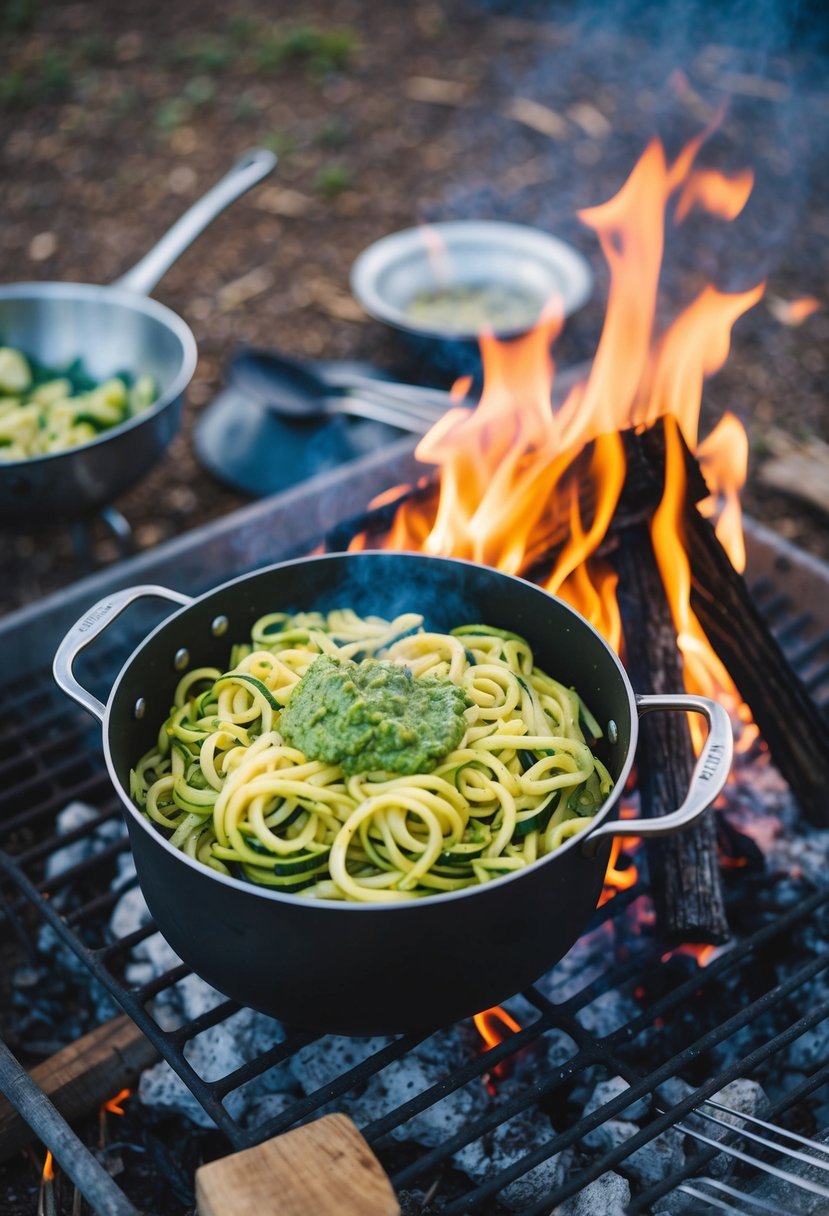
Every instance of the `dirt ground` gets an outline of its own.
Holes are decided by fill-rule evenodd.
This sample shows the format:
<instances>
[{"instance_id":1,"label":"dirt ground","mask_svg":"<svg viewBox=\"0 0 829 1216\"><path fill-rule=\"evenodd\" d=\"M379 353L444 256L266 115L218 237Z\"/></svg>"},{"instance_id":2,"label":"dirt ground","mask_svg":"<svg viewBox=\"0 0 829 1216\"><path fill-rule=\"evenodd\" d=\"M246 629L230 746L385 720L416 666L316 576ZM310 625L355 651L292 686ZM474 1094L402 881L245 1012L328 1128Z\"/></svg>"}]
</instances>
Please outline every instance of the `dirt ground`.
<instances>
[{"instance_id":1,"label":"dirt ground","mask_svg":"<svg viewBox=\"0 0 829 1216\"><path fill-rule=\"evenodd\" d=\"M104 4L15 0L3 7L0 43L0 262L3 280L82 280L107 283L126 270L245 149L259 145L279 152L277 173L228 210L164 277L154 295L186 318L197 338L200 363L187 395L183 429L151 474L117 501L142 549L239 507L245 498L221 485L199 465L192 442L195 421L221 387L226 360L245 342L300 356L369 360L395 373L447 384L445 371L417 363L392 334L363 315L349 293L348 271L357 253L378 237L424 220L467 217L506 219L534 224L573 242L596 271L596 296L570 323L561 344L561 363L587 357L597 344L608 278L594 236L574 218L577 208L605 201L617 190L654 131L675 151L726 103L726 117L703 157L733 172L750 165L757 175L754 194L736 225L691 220L668 243L664 301L666 316L707 278L733 290L767 278L766 298L736 325L729 364L707 388L703 430L730 409L747 425L752 450L745 504L750 513L817 554L829 556L826 518L789 497L764 491L759 479L774 427L796 438L829 438L826 387L829 316L821 309L799 325L786 324L788 302L805 295L825 303L829 262L826 139L829 122L829 76L813 30L745 22L730 31L709 5L706 20L676 19L677 6L583 6L336 0L275 5L248 0L230 10L214 0ZM31 532L0 522L2 613L79 577L69 529L57 523ZM114 541L98 522L91 530L96 561L115 560Z\"/></svg>"}]
</instances>

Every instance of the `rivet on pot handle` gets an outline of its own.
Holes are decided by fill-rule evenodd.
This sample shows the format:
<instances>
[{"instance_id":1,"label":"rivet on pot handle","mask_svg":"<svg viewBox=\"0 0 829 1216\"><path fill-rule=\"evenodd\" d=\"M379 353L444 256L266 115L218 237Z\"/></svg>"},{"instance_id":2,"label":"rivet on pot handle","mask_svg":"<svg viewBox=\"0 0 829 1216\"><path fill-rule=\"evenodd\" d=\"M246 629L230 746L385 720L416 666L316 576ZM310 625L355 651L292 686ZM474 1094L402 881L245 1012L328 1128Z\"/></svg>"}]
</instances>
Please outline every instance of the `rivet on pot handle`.
<instances>
[{"instance_id":1,"label":"rivet on pot handle","mask_svg":"<svg viewBox=\"0 0 829 1216\"><path fill-rule=\"evenodd\" d=\"M191 597L158 585L139 585L115 592L99 601L72 626L58 647L53 663L53 675L59 687L88 711L102 720L105 714L105 706L95 697L80 685L73 673L73 665L79 653L107 628L109 624L129 606L140 599L147 598L167 599L180 606L186 606L193 602Z\"/></svg>"},{"instance_id":2,"label":"rivet on pot handle","mask_svg":"<svg viewBox=\"0 0 829 1216\"><path fill-rule=\"evenodd\" d=\"M637 696L636 703L640 716L654 710L664 710L701 713L709 723L708 735L693 772L686 798L677 810L657 818L614 821L601 825L591 833L583 848L593 854L597 843L606 837L621 836L655 837L669 835L690 827L716 798L725 786L733 759L733 735L729 715L723 706L708 698L687 694Z\"/></svg>"}]
</instances>

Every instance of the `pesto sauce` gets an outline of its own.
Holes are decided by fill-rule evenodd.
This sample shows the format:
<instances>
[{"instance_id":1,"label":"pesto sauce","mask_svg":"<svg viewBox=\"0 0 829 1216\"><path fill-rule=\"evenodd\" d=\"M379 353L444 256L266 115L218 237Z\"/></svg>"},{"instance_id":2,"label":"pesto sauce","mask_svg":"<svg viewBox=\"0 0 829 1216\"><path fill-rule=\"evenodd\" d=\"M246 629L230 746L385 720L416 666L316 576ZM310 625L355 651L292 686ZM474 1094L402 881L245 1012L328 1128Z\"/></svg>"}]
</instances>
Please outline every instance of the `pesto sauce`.
<instances>
[{"instance_id":1,"label":"pesto sauce","mask_svg":"<svg viewBox=\"0 0 829 1216\"><path fill-rule=\"evenodd\" d=\"M439 760L459 744L466 728L464 711L468 703L464 692L451 681L429 676L415 678L407 667L372 659L356 663L322 655L316 659L294 689L280 718L279 729L286 741L311 759L341 764L346 774L380 771L409 774L431 771Z\"/></svg>"}]
</instances>

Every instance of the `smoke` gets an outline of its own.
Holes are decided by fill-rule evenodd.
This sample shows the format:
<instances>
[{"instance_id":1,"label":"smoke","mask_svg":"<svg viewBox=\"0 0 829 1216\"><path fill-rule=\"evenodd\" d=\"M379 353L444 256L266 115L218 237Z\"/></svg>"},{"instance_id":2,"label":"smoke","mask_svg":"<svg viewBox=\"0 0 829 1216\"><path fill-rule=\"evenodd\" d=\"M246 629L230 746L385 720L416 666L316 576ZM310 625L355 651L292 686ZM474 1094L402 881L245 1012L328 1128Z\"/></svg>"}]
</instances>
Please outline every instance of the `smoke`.
<instances>
[{"instance_id":1,"label":"smoke","mask_svg":"<svg viewBox=\"0 0 829 1216\"><path fill-rule=\"evenodd\" d=\"M564 363L590 357L603 316L607 271L593 235L577 220L577 210L604 202L619 189L649 140L658 135L671 157L722 112L721 125L702 150L698 162L730 173L753 168L756 186L744 211L733 224L697 212L677 230L669 220L661 312L669 318L708 280L725 291L740 291L778 275L796 284L793 293L823 294L826 268L824 221L814 203L825 191L827 120L825 85L829 39L829 9L817 0L744 0L722 5L705 0L581 0L577 2L478 3L499 42L485 80L452 116L441 139L453 149L443 194L421 207L422 221L472 218L509 220L534 225L569 241L589 258L598 280L595 299L567 328L557 348ZM442 362L459 373L471 369L469 352L448 349Z\"/></svg>"}]
</instances>

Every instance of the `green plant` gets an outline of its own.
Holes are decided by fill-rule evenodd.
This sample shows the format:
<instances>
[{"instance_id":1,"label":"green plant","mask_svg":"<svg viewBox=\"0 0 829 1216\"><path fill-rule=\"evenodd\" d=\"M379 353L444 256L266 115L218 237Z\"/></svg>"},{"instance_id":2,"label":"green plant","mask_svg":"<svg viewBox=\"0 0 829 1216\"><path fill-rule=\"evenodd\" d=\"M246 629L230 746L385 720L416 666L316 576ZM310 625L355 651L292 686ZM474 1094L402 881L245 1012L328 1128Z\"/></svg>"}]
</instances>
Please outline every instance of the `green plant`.
<instances>
[{"instance_id":1,"label":"green plant","mask_svg":"<svg viewBox=\"0 0 829 1216\"><path fill-rule=\"evenodd\" d=\"M261 110L261 106L253 92L249 91L244 91L236 98L233 109L234 118L238 121L243 122L254 122L259 118Z\"/></svg>"},{"instance_id":2,"label":"green plant","mask_svg":"<svg viewBox=\"0 0 829 1216\"><path fill-rule=\"evenodd\" d=\"M8 109L24 109L32 99L32 91L30 82L21 71L16 69L0 75L0 105Z\"/></svg>"},{"instance_id":3,"label":"green plant","mask_svg":"<svg viewBox=\"0 0 829 1216\"><path fill-rule=\"evenodd\" d=\"M220 36L200 35L186 41L181 40L174 46L170 58L174 64L188 66L198 73L219 74L232 64L234 53L233 48Z\"/></svg>"},{"instance_id":4,"label":"green plant","mask_svg":"<svg viewBox=\"0 0 829 1216\"><path fill-rule=\"evenodd\" d=\"M80 38L75 45L78 57L83 61L94 66L101 66L109 62L111 57L111 43L97 30L91 30Z\"/></svg>"},{"instance_id":5,"label":"green plant","mask_svg":"<svg viewBox=\"0 0 829 1216\"><path fill-rule=\"evenodd\" d=\"M321 167L314 178L314 188L319 194L328 199L335 198L349 188L352 183L352 174L349 168L341 164L329 164Z\"/></svg>"},{"instance_id":6,"label":"green plant","mask_svg":"<svg viewBox=\"0 0 829 1216\"><path fill-rule=\"evenodd\" d=\"M0 9L0 19L4 28L13 31L22 31L29 28L33 23L37 7L36 0L5 0Z\"/></svg>"},{"instance_id":7,"label":"green plant","mask_svg":"<svg viewBox=\"0 0 829 1216\"><path fill-rule=\"evenodd\" d=\"M250 46L255 42L260 30L260 23L256 18L247 14L235 14L228 19L226 27L228 37L238 46Z\"/></svg>"},{"instance_id":8,"label":"green plant","mask_svg":"<svg viewBox=\"0 0 829 1216\"><path fill-rule=\"evenodd\" d=\"M331 149L338 149L349 143L352 137L352 131L349 123L338 117L333 117L326 121L316 134L314 141L320 147Z\"/></svg>"},{"instance_id":9,"label":"green plant","mask_svg":"<svg viewBox=\"0 0 829 1216\"><path fill-rule=\"evenodd\" d=\"M353 31L346 28L336 28L321 30L311 26L292 26L280 31L272 30L262 38L257 47L255 61L258 69L264 71L274 71L288 65L305 64L311 76L320 77L345 68L356 46L356 39Z\"/></svg>"},{"instance_id":10,"label":"green plant","mask_svg":"<svg viewBox=\"0 0 829 1216\"><path fill-rule=\"evenodd\" d=\"M126 86L116 92L112 97L108 106L108 113L113 121L120 122L140 105L140 96L134 88Z\"/></svg>"},{"instance_id":11,"label":"green plant","mask_svg":"<svg viewBox=\"0 0 829 1216\"><path fill-rule=\"evenodd\" d=\"M216 93L216 84L207 76L201 75L188 80L182 91L182 96L194 106L199 107L207 104L212 101Z\"/></svg>"},{"instance_id":12,"label":"green plant","mask_svg":"<svg viewBox=\"0 0 829 1216\"><path fill-rule=\"evenodd\" d=\"M161 102L156 109L154 117L155 125L163 132L168 133L183 125L190 118L191 108L190 104L187 100L180 98L170 98Z\"/></svg>"},{"instance_id":13,"label":"green plant","mask_svg":"<svg viewBox=\"0 0 829 1216\"><path fill-rule=\"evenodd\" d=\"M64 96L70 91L72 80L72 72L70 64L66 57L55 51L48 51L43 56L39 63L40 92L47 98L56 98Z\"/></svg>"},{"instance_id":14,"label":"green plant","mask_svg":"<svg viewBox=\"0 0 829 1216\"><path fill-rule=\"evenodd\" d=\"M261 137L260 141L263 146L272 151L278 156L283 157L288 155L293 152L296 146L295 140L289 132L275 130L266 133Z\"/></svg>"}]
</instances>

